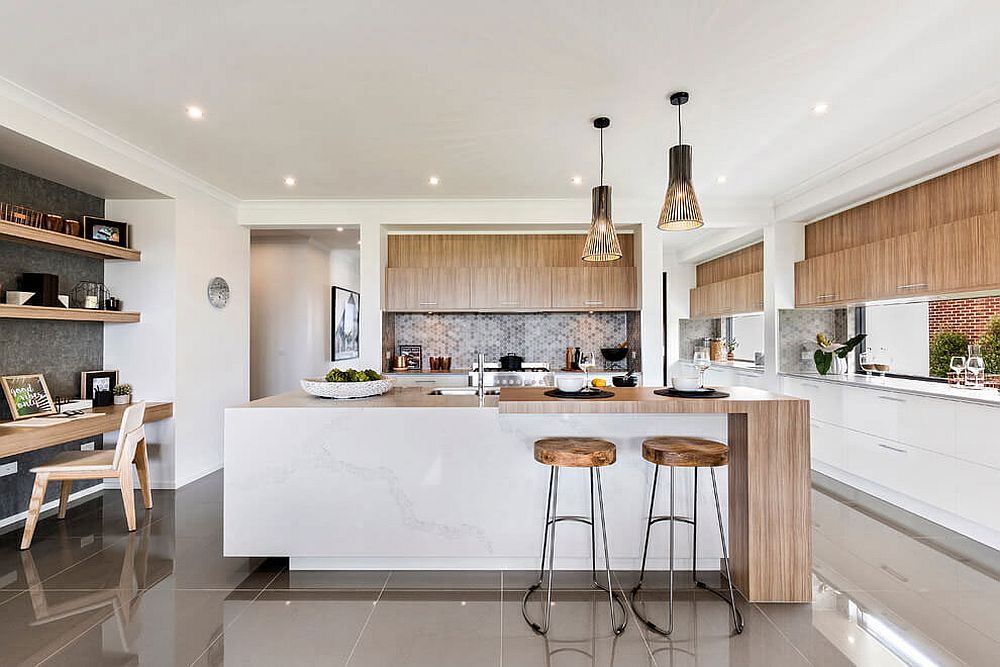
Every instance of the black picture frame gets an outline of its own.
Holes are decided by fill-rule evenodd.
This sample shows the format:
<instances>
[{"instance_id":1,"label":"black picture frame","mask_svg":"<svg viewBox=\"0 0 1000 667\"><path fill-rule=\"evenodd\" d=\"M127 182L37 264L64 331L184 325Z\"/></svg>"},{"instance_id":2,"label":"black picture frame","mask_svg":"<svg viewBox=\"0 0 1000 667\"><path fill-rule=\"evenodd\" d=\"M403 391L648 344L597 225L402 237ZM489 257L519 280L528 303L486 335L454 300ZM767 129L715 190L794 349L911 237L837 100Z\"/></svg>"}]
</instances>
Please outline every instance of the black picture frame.
<instances>
[{"instance_id":1,"label":"black picture frame","mask_svg":"<svg viewBox=\"0 0 1000 667\"><path fill-rule=\"evenodd\" d=\"M400 356L405 356L407 359L407 370L422 370L422 345L399 345L398 347Z\"/></svg>"},{"instance_id":2,"label":"black picture frame","mask_svg":"<svg viewBox=\"0 0 1000 667\"><path fill-rule=\"evenodd\" d=\"M360 357L360 296L359 292L339 287L334 285L331 290L331 349L333 361L355 359Z\"/></svg>"},{"instance_id":3,"label":"black picture frame","mask_svg":"<svg viewBox=\"0 0 1000 667\"><path fill-rule=\"evenodd\" d=\"M83 216L83 233L85 239L129 249L129 224L122 222L112 221L107 219L90 216Z\"/></svg>"},{"instance_id":4,"label":"black picture frame","mask_svg":"<svg viewBox=\"0 0 1000 667\"><path fill-rule=\"evenodd\" d=\"M81 373L81 389L80 393L81 399L88 400L94 400L95 389L102 391L112 391L118 383L118 370L113 370L109 371L103 370L98 371L86 371Z\"/></svg>"}]
</instances>

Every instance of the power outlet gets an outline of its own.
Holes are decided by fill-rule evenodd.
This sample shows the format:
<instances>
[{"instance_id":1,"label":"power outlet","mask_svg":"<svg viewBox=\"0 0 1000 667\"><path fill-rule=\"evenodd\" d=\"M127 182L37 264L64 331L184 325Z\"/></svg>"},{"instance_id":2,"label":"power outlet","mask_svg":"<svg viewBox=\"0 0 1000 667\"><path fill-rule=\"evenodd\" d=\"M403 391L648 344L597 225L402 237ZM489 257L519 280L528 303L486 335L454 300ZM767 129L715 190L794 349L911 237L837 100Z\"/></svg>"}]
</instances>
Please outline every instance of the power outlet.
<instances>
[{"instance_id":1,"label":"power outlet","mask_svg":"<svg viewBox=\"0 0 1000 667\"><path fill-rule=\"evenodd\" d=\"M0 477L16 474L18 470L17 462L16 461L4 465L0 465Z\"/></svg>"},{"instance_id":2,"label":"power outlet","mask_svg":"<svg viewBox=\"0 0 1000 667\"><path fill-rule=\"evenodd\" d=\"M95 443L93 442L89 442L81 445L81 451L94 451L95 449Z\"/></svg>"}]
</instances>

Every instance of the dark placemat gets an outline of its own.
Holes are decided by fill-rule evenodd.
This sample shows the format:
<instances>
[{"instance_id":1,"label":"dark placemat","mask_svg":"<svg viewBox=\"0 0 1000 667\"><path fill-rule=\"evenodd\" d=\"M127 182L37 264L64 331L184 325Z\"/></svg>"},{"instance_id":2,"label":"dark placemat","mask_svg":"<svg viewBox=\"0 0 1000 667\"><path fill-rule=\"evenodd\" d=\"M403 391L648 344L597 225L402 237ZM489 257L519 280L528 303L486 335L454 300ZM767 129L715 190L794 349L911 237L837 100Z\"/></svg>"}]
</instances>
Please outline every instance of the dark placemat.
<instances>
[{"instance_id":1,"label":"dark placemat","mask_svg":"<svg viewBox=\"0 0 1000 667\"><path fill-rule=\"evenodd\" d=\"M598 391L574 392L565 392L558 389L545 391L544 394L551 397L566 399L584 399L607 398L613 397L615 394L611 392L602 390Z\"/></svg>"},{"instance_id":2,"label":"dark placemat","mask_svg":"<svg viewBox=\"0 0 1000 667\"><path fill-rule=\"evenodd\" d=\"M662 396L684 398L722 398L729 397L729 393L724 392L713 389L708 392L700 391L690 392L680 391L673 388L657 389L652 393Z\"/></svg>"}]
</instances>

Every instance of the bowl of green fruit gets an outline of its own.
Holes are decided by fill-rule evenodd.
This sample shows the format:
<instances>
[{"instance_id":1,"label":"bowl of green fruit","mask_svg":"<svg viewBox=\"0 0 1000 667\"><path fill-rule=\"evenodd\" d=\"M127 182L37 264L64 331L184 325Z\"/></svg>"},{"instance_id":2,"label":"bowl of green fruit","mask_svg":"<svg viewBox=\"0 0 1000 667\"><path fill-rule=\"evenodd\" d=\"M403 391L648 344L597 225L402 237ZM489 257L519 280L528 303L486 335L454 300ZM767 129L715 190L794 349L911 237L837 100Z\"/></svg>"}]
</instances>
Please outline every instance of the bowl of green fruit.
<instances>
[{"instance_id":1,"label":"bowl of green fruit","mask_svg":"<svg viewBox=\"0 0 1000 667\"><path fill-rule=\"evenodd\" d=\"M379 373L373 370L355 370L351 369L343 370L333 367L324 378L308 378L301 380L301 387L308 393L317 397L337 399L360 398L380 395L388 392L393 386L393 381L389 379L383 379Z\"/></svg>"}]
</instances>

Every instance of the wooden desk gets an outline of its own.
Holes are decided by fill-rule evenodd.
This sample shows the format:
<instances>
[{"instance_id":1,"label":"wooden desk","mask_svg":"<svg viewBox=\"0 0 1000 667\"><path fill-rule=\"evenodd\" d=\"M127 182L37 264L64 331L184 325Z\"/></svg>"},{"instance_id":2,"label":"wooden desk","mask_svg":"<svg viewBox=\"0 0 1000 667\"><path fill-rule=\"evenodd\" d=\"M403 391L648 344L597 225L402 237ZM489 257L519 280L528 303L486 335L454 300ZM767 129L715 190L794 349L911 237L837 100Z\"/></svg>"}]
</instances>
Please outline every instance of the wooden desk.
<instances>
[{"instance_id":1,"label":"wooden desk","mask_svg":"<svg viewBox=\"0 0 1000 667\"><path fill-rule=\"evenodd\" d=\"M68 421L56 425L40 427L18 427L14 421L3 422L0 428L0 459L68 442L94 437L118 430L126 406L114 406L96 408L92 411L102 416ZM149 401L146 405L144 424L169 418L173 416L173 402L153 402Z\"/></svg>"}]
</instances>

